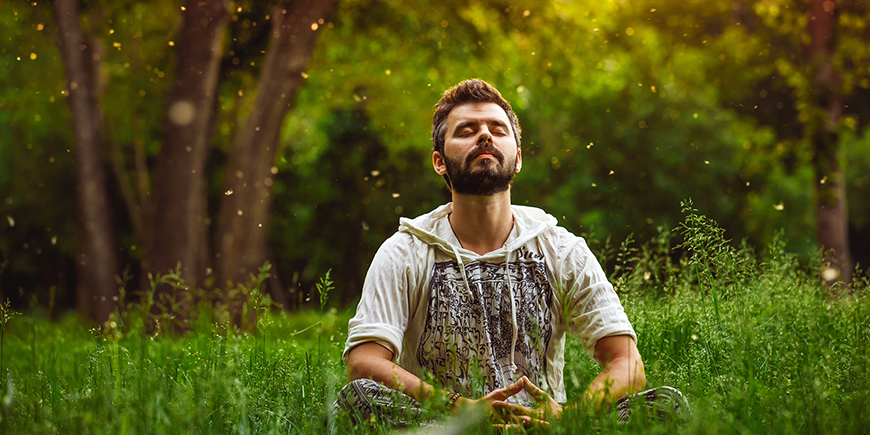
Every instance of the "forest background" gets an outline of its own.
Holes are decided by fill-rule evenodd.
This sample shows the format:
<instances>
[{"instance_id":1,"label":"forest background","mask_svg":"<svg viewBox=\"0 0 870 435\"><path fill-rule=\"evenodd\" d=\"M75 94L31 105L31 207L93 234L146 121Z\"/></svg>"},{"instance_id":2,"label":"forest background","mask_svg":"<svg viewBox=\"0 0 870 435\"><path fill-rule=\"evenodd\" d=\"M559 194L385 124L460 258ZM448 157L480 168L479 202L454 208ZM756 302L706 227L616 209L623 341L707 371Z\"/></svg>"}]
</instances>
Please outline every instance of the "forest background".
<instances>
[{"instance_id":1,"label":"forest background","mask_svg":"<svg viewBox=\"0 0 870 435\"><path fill-rule=\"evenodd\" d=\"M476 76L494 84L513 105L523 127L524 169L514 182L513 202L545 208L570 231L585 236L604 257L630 235L641 242L674 228L681 220L680 201L692 197L694 206L726 228L729 239L765 247L781 228L789 250L807 260L822 248L836 251L820 272L825 280L847 279L854 265L870 263L870 138L865 127L870 116L870 12L863 1L773 0L602 1L455 1L389 0L120 2L108 0L4 2L0 9L0 295L17 307L40 306L53 314L74 308L84 317L103 322L117 305L120 280L129 291L148 288L147 276L176 269L187 283L233 307L229 282L246 283L267 260L272 266L266 289L287 310L317 305L315 282L329 270L336 285L330 304L349 306L359 295L367 265L380 243L397 229L398 217L419 215L450 199L443 182L431 169L431 108L445 88Z\"/></svg>"}]
</instances>

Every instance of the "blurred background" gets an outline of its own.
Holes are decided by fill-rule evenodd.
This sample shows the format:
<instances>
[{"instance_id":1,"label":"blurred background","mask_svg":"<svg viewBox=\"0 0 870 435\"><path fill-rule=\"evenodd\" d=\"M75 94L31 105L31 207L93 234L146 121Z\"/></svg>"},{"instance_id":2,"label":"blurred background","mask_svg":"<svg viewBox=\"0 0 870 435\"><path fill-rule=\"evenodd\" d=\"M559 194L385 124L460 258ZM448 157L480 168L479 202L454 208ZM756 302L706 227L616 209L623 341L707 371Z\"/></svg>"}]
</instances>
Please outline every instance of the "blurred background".
<instances>
[{"instance_id":1,"label":"blurred background","mask_svg":"<svg viewBox=\"0 0 870 435\"><path fill-rule=\"evenodd\" d=\"M513 202L544 208L601 254L631 236L639 245L676 227L682 219L680 202L690 197L698 211L716 220L735 244L745 240L760 253L780 230L789 248L807 263L822 250L833 250L824 280L846 279L855 266L870 263L870 140L866 127L870 114L870 11L863 0L522 1L395 0L197 1L38 0L0 4L0 298L19 308L41 307L54 316L71 310L100 323L117 307L122 286L129 300L149 288L148 275L177 270L186 283L207 293L248 281L266 261L272 265L265 289L285 310L317 305L315 284L329 269L336 288L328 304L347 308L359 297L367 266L381 242L397 229L399 217L423 214L450 199L443 180L431 170L431 110L445 88L477 76L495 85L516 110L523 129L523 170L514 182Z\"/></svg>"}]
</instances>

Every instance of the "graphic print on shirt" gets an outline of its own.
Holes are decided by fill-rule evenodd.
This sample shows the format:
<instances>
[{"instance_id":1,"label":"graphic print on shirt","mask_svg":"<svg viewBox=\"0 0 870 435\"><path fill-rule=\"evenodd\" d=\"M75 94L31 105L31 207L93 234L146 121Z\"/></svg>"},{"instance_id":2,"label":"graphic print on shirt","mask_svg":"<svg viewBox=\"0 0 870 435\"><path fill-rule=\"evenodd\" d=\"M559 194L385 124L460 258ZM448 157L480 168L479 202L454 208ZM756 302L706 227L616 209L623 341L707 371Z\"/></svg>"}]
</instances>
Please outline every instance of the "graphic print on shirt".
<instances>
[{"instance_id":1,"label":"graphic print on shirt","mask_svg":"<svg viewBox=\"0 0 870 435\"><path fill-rule=\"evenodd\" d=\"M506 263L472 262L464 266L473 299L469 294L457 263L452 261L435 263L431 280L426 320L417 354L418 363L442 382L443 386L468 397L474 397L511 384L515 379L510 379L511 345L513 338L513 325L509 283L513 289L515 298L517 338L514 354L514 362L517 367L514 378L526 375L537 385L544 386L547 372L546 351L553 333L553 316L550 308L553 294L547 275L543 257L521 249L518 261L508 263L509 280L505 270ZM483 376L483 385L471 385L472 378Z\"/></svg>"}]
</instances>

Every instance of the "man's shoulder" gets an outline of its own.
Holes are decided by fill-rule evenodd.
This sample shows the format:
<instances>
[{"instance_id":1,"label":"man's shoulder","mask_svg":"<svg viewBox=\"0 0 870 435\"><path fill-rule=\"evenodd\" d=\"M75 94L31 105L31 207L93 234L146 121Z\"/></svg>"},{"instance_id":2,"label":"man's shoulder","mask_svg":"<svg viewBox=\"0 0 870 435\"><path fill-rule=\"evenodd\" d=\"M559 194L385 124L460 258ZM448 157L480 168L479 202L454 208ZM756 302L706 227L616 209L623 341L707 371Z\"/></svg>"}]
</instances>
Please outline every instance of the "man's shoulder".
<instances>
[{"instance_id":1,"label":"man's shoulder","mask_svg":"<svg viewBox=\"0 0 870 435\"><path fill-rule=\"evenodd\" d=\"M412 249L419 241L411 234L404 231L396 231L382 243L380 249L397 250L403 251Z\"/></svg>"},{"instance_id":2,"label":"man's shoulder","mask_svg":"<svg viewBox=\"0 0 870 435\"><path fill-rule=\"evenodd\" d=\"M419 251L419 242L411 235L404 232L396 232L385 240L380 246L375 254L370 266L369 275L374 271L378 271L382 272L387 271L397 272L404 271L417 267L421 258Z\"/></svg>"},{"instance_id":3,"label":"man's shoulder","mask_svg":"<svg viewBox=\"0 0 870 435\"><path fill-rule=\"evenodd\" d=\"M560 226L555 226L543 233L540 238L552 246L552 249L562 252L570 251L576 253L579 251L584 253L591 252L584 238L576 235L565 228Z\"/></svg>"},{"instance_id":4,"label":"man's shoulder","mask_svg":"<svg viewBox=\"0 0 870 435\"><path fill-rule=\"evenodd\" d=\"M555 254L557 258L575 257L577 256L584 257L593 255L584 237L575 234L562 226L556 225L552 225L541 231L536 238L546 246L545 249Z\"/></svg>"}]
</instances>

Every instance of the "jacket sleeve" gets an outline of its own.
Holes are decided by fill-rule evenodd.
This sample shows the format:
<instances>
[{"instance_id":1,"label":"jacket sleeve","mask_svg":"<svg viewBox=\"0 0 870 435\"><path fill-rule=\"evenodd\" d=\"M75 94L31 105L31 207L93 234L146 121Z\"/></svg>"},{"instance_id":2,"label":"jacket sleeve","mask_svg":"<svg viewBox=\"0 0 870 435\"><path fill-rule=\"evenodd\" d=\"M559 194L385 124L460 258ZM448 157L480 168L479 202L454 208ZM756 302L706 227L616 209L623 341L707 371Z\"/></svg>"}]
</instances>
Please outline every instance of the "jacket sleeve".
<instances>
[{"instance_id":1,"label":"jacket sleeve","mask_svg":"<svg viewBox=\"0 0 870 435\"><path fill-rule=\"evenodd\" d=\"M588 247L584 239L573 235L562 229L562 255L560 255L559 276L560 287L557 291L557 296L561 319L568 332L581 340L585 349L591 357L594 353L596 343L602 338L617 335L630 335L636 342L637 338L617 295L599 263Z\"/></svg>"},{"instance_id":2,"label":"jacket sleeve","mask_svg":"<svg viewBox=\"0 0 870 435\"><path fill-rule=\"evenodd\" d=\"M401 353L404 334L409 323L409 313L408 290L413 274L410 268L414 263L415 251L412 247L412 237L404 233L396 233L382 244L375 256L366 275L360 300L355 316L349 321L347 342L342 357L346 363L348 353L353 347L368 342L376 342L393 352L393 360L397 359Z\"/></svg>"}]
</instances>

